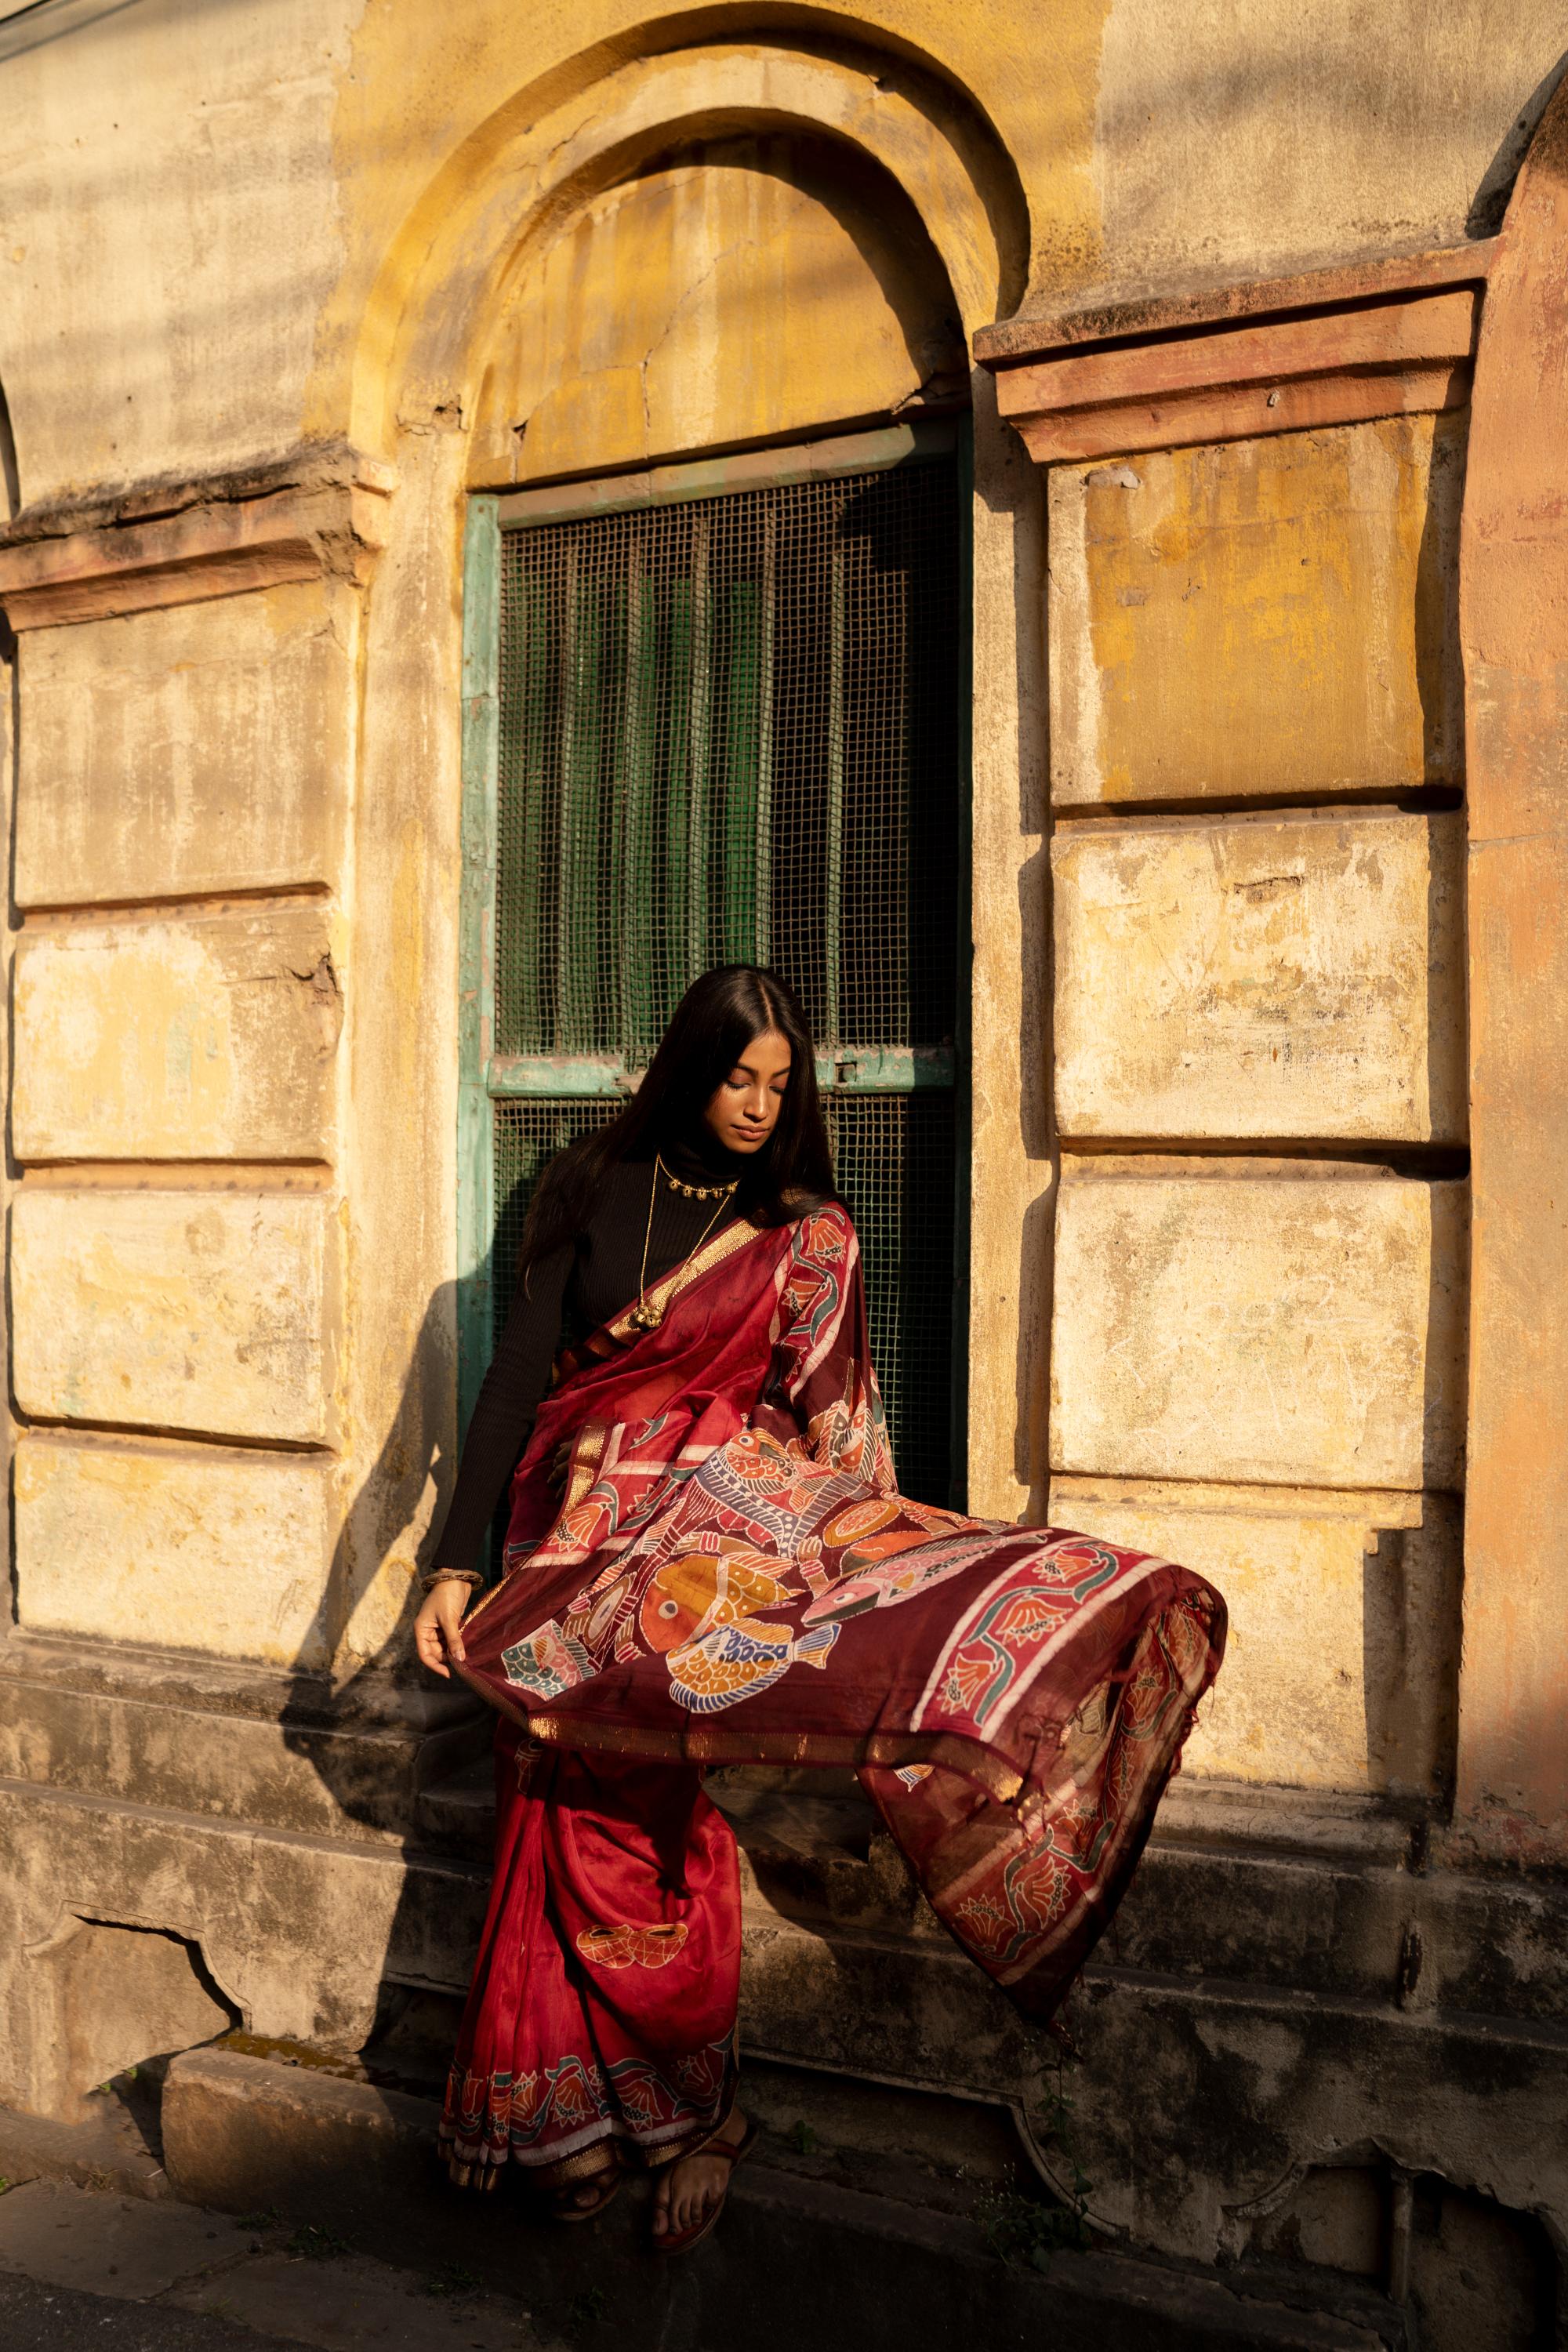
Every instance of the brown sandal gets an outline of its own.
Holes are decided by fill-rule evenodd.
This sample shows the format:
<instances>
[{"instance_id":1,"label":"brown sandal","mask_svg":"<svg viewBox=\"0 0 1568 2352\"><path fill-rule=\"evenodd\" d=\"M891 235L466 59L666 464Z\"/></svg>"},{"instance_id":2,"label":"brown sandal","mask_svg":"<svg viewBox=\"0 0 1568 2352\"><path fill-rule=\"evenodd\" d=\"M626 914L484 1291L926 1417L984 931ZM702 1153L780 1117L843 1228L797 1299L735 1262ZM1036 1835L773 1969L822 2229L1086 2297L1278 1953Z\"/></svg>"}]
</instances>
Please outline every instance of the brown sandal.
<instances>
[{"instance_id":1,"label":"brown sandal","mask_svg":"<svg viewBox=\"0 0 1568 2352\"><path fill-rule=\"evenodd\" d=\"M683 2151L675 2163L698 2155L712 2156L729 2164L731 2182L735 2169L749 2152L757 2138L759 2126L755 2119L748 2119L740 2141L731 2146L718 2137L729 2120L728 2116L708 2138ZM654 2235L652 2242L655 2252L671 2257L689 2251L714 2228L727 2203L728 2184L712 2207L699 2223L677 2234Z\"/></svg>"},{"instance_id":2,"label":"brown sandal","mask_svg":"<svg viewBox=\"0 0 1568 2352\"><path fill-rule=\"evenodd\" d=\"M597 2171L567 2181L545 2191L552 2220L570 2225L593 2220L602 2213L618 2192L622 2183L622 2165L614 2158ZM584 2204L574 2201L584 2189L595 2190L593 2201Z\"/></svg>"}]
</instances>

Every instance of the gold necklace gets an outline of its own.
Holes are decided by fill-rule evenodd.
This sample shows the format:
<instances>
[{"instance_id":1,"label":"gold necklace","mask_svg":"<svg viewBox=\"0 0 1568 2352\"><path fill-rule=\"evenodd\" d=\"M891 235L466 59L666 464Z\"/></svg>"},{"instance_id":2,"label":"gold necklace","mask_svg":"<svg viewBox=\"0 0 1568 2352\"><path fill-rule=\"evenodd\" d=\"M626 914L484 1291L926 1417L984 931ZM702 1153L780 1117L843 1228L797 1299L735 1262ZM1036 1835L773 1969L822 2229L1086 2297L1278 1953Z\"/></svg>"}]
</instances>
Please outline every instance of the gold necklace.
<instances>
[{"instance_id":1,"label":"gold necklace","mask_svg":"<svg viewBox=\"0 0 1568 2352\"><path fill-rule=\"evenodd\" d=\"M651 1224L659 1176L663 1174L673 1189L687 1197L705 1199L718 1197L719 1202L700 1236L687 1255L694 1257L722 1213L723 1207L738 1188L738 1178L726 1185L708 1187L689 1186L673 1177L663 1165L661 1156L656 1151L639 1277L639 1297L629 1318L634 1328L646 1333L658 1328L663 1319L663 1308L650 1304L647 1297L647 1265L651 1235Z\"/></svg>"}]
</instances>

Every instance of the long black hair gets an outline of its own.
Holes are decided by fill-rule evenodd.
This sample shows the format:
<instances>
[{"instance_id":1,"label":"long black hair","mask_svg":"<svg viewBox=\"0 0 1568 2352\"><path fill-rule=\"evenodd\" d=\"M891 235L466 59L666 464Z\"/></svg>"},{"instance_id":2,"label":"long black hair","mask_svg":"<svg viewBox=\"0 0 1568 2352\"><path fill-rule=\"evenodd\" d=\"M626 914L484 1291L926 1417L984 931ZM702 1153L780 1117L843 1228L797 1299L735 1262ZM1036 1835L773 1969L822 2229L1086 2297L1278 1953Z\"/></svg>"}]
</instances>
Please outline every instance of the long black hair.
<instances>
[{"instance_id":1,"label":"long black hair","mask_svg":"<svg viewBox=\"0 0 1568 2352\"><path fill-rule=\"evenodd\" d=\"M609 1169L622 1160L649 1159L661 1145L698 1137L709 1101L756 1038L772 1030L783 1035L792 1048L790 1070L775 1126L742 1173L736 1204L757 1226L781 1225L836 1197L832 1162L816 1081L813 1041L800 1003L788 983L770 969L733 963L710 970L691 984L680 1001L635 1095L609 1124L581 1138L550 1163L534 1192L520 1244L518 1275L579 1232Z\"/></svg>"}]
</instances>

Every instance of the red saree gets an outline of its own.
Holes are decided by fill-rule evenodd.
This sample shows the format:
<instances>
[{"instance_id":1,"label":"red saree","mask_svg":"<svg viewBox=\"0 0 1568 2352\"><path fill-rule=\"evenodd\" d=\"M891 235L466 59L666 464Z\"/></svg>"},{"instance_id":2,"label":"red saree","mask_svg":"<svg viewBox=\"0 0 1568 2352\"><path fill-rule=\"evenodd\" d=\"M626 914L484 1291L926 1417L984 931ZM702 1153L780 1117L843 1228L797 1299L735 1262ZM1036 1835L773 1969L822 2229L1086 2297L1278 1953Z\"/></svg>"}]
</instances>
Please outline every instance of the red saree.
<instances>
[{"instance_id":1,"label":"red saree","mask_svg":"<svg viewBox=\"0 0 1568 2352\"><path fill-rule=\"evenodd\" d=\"M497 1880L448 2094L442 2139L458 2170L516 2159L561 2180L602 2163L606 2138L667 2161L720 2121L731 2092L740 1912L732 1839L693 1769L722 1762L853 1765L938 1916L963 1947L1029 2016L1047 2021L1120 1900L1225 1642L1225 1604L1211 1586L1176 1565L1066 1532L967 1518L898 1496L868 1350L856 1237L845 1211L834 1205L781 1230L732 1226L674 1270L648 1297L661 1320L642 1331L627 1311L563 1357L515 1478L503 1579L466 1621L466 1678L500 1711ZM563 1441L570 1457L563 1495L546 1474Z\"/></svg>"}]
</instances>

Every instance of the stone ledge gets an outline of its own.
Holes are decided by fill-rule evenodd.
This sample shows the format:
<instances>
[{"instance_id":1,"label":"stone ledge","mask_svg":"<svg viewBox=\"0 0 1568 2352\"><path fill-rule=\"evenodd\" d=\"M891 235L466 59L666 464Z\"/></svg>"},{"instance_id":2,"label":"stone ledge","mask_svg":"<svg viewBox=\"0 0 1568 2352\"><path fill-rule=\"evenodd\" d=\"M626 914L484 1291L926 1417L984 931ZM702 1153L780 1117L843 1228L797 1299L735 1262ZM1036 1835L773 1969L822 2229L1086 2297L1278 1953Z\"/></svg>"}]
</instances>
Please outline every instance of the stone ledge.
<instances>
[{"instance_id":1,"label":"stone ledge","mask_svg":"<svg viewBox=\"0 0 1568 2352\"><path fill-rule=\"evenodd\" d=\"M282 1713L324 1726L424 1736L457 1723L490 1722L491 1717L468 1691L370 1671L340 1686L325 1671L292 1670L94 1638L46 1635L15 1628L0 1637L0 1685L8 1678L103 1699L132 1699L183 1710L196 1708L239 1717L271 1720Z\"/></svg>"},{"instance_id":2,"label":"stone ledge","mask_svg":"<svg viewBox=\"0 0 1568 2352\"><path fill-rule=\"evenodd\" d=\"M0 1775L45 1784L54 1790L338 1838L406 1839L414 1830L422 1790L455 1775L483 1748L488 1762L490 1719L465 1693L417 1688L370 1675L336 1691L325 1675L16 1632L0 1643Z\"/></svg>"},{"instance_id":3,"label":"stone ledge","mask_svg":"<svg viewBox=\"0 0 1568 2352\"><path fill-rule=\"evenodd\" d=\"M980 328L973 339L977 363L994 372L1061 350L1095 344L1131 343L1281 316L1348 309L1438 287L1485 284L1499 244L1493 236L1458 247L1324 268L1275 278L1196 284L1115 301L1088 304L1066 312L1018 316Z\"/></svg>"},{"instance_id":4,"label":"stone ledge","mask_svg":"<svg viewBox=\"0 0 1568 2352\"><path fill-rule=\"evenodd\" d=\"M13 2183L42 2179L148 2200L164 2200L170 2193L167 2178L149 2134L111 2094L85 2122L68 2125L0 2105L0 2176Z\"/></svg>"},{"instance_id":5,"label":"stone ledge","mask_svg":"<svg viewBox=\"0 0 1568 2352\"><path fill-rule=\"evenodd\" d=\"M223 2210L273 2209L346 2231L357 2243L402 2262L459 2260L515 2292L564 2298L592 2284L625 2309L636 2340L647 2340L652 2304L668 2352L718 2342L741 2311L751 2352L794 2352L801 2342L889 2341L889 2319L910 2345L1047 2340L1066 2352L1114 2341L1120 2352L1206 2352L1206 2347L1279 2347L1279 2352L1369 2352L1396 2337L1397 2316L1384 2307L1385 2332L1370 2320L1238 2294L1218 2278L1108 2252L1056 2254L1045 2278L988 2258L974 2221L756 2164L738 2175L726 2221L698 2264L661 2272L647 2251L640 2180L592 2231L550 2231L530 2218L507 2180L495 2199L462 2200L445 2189L432 2160L435 2102L216 2051L195 2051L174 2061L164 2095L164 2147L176 2193ZM789 2294L759 2298L757 2280L768 2274L790 2278Z\"/></svg>"},{"instance_id":6,"label":"stone ledge","mask_svg":"<svg viewBox=\"0 0 1568 2352\"><path fill-rule=\"evenodd\" d=\"M1016 427L1037 463L1048 464L1260 436L1458 407L1468 398L1479 303L1472 290L1461 289L1404 296L1374 307L1279 320L1172 341L1063 354L998 373L998 414Z\"/></svg>"},{"instance_id":7,"label":"stone ledge","mask_svg":"<svg viewBox=\"0 0 1568 2352\"><path fill-rule=\"evenodd\" d=\"M335 444L243 472L200 480L153 485L20 514L0 536L0 607L16 633L213 598L330 573L363 585L386 537L385 503L397 483L393 467Z\"/></svg>"}]
</instances>

